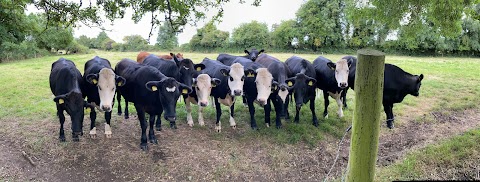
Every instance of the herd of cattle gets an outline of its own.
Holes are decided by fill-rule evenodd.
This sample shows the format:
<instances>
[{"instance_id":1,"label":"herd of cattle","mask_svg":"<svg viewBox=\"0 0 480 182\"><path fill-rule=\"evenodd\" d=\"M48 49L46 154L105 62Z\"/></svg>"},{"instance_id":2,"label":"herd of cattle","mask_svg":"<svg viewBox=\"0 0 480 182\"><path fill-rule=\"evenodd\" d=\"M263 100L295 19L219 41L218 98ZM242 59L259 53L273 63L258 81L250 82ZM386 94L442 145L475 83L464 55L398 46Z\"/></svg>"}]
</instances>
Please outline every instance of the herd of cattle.
<instances>
[{"instance_id":1,"label":"herd of cattle","mask_svg":"<svg viewBox=\"0 0 480 182\"><path fill-rule=\"evenodd\" d=\"M316 87L323 91L325 106L323 116L328 117L329 96L333 97L338 105L338 116L343 117L343 107L347 107L346 100L346 93L349 88L354 89L355 71L357 59L351 56L346 56L335 63L324 57L320 56L312 62L297 56L293 56L284 62L259 50L253 49L249 51L245 50L246 56L236 56L225 54L220 54L215 61L206 57L200 64L195 64L189 59L183 58L183 54L157 55L141 52L137 57L137 61L122 59L113 69L109 61L97 56L86 62L83 77L72 61L61 58L52 64L50 79L50 88L55 96L54 100L57 107L57 114L61 124L59 137L61 141L65 141L63 125L65 120L64 110L70 115L72 123L72 136L74 141L79 141L79 136L84 134L82 128L84 116L84 109L90 112L91 125L89 132L91 137L96 137L96 128L95 124L96 116L95 108L105 113L105 134L107 138L111 137L110 123L115 94L117 94L118 106L118 115L122 114L120 101L122 96L125 100L125 118L129 118L128 103L133 103L137 112L142 131L141 140L141 146L142 150L147 150L147 125L145 113L149 114L149 125L148 140L152 143L158 143L153 130L161 130L161 115L170 122L170 128L176 128L176 104L179 97L183 96L187 112L187 122L190 127L194 125L191 113L191 104L198 105L198 123L203 127L204 121L202 111L208 104L212 95L216 111L216 131L221 132L220 118L222 114L220 104L230 107L229 125L235 128L234 109L235 96L242 96L244 104L248 105L251 121L251 128L258 129L254 116L255 112L254 102L265 108L265 125L270 126L270 119L271 105L275 107L275 123L277 128L281 128L283 118L289 119L288 105L290 101L294 99L296 111L294 121L299 123L299 112L303 104L310 102L310 109L312 113L312 122L315 127L319 125L315 110ZM393 103L400 103L408 93L418 97L423 75L411 75L395 65L385 64L385 71L383 104L386 115L388 128L393 128L394 118L392 111Z\"/></svg>"}]
</instances>

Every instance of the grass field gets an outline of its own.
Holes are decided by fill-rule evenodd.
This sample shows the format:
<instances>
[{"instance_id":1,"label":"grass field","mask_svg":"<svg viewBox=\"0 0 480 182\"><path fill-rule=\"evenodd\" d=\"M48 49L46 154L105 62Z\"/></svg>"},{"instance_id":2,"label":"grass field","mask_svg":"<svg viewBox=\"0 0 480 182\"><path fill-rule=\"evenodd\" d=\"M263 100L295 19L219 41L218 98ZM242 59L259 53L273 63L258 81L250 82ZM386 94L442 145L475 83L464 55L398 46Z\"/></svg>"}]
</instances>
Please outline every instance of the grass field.
<instances>
[{"instance_id":1,"label":"grass field","mask_svg":"<svg viewBox=\"0 0 480 182\"><path fill-rule=\"evenodd\" d=\"M320 126L316 129L311 123L311 116L308 106L301 109L300 125L286 121L283 129L266 128L263 122L263 109L257 105L256 116L260 131L250 131L248 109L243 106L239 99L234 110L238 129L234 130L228 127L228 108L222 106L223 113L222 118L222 133L215 133L213 129L215 117L214 108L208 107L205 111L206 127L188 127L183 101L177 104L177 122L179 129L174 131L165 126L164 131L156 133L161 143L157 146L150 145L150 152L142 153L139 148L140 130L136 117L124 121L123 116L113 116L112 127L115 136L110 140L105 138L90 139L85 135L78 144L71 142L70 130L66 129L67 143L58 143L58 119L55 114L55 106L48 82L48 77L52 63L61 56L54 56L0 64L0 83L2 87L0 102L0 135L4 136L0 144L15 151L25 151L36 158L39 166L63 169L69 174L49 173L32 177L34 179L56 179L60 176L67 180L71 179L86 180L96 179L151 180L255 180L319 180L324 177L327 164L331 164L338 140L351 123L353 108L345 109L345 118L339 118L336 114L337 105L331 100L328 120L320 116L323 111L323 96L316 99L316 108ZM397 131L410 127L412 123L436 126L439 120L437 116L449 116L467 110L478 110L480 101L480 59L465 58L417 57L387 56L385 62L394 64L413 74L425 74L419 97L407 96L403 102L394 106L397 128L393 130L386 130L383 113L382 118L381 137L394 138ZM471 144L471 140L478 141L478 131L473 131L468 134L409 154L405 159L401 158L395 164L379 169L378 179L384 180L397 179L414 179L433 178L417 166L434 165L458 165L454 162L436 163L417 162L440 159L431 156L439 155L442 159L450 157L457 162L463 160L447 150L451 144L477 152L464 153L480 163L478 147ZM68 59L73 60L82 74L84 63L96 55L109 59L113 66L122 58L136 59L136 52L97 52L96 54L78 55L64 55ZM31 180L29 175L18 169L14 167L0 170L0 179ZM184 53L184 56L198 62L207 57L214 59L218 54ZM280 54L270 53L281 60L285 60L294 54ZM349 107L354 105L353 90L347 96ZM331 60L335 61L345 55L323 55ZM98 114L96 124L103 127L103 114ZM318 55L304 54L300 57L310 60L315 59ZM196 105L192 116L197 126ZM0 162L12 163L19 162L7 158ZM294 107L289 107L290 115L294 115ZM339 176L341 170L340 165L334 175ZM44 173L38 166L33 172ZM135 110L131 104L130 111L135 116ZM80 172L89 174L79 178ZM88 122L84 122L84 128L88 128ZM412 173L401 173L403 169ZM136 165L140 160L143 165Z\"/></svg>"}]
</instances>

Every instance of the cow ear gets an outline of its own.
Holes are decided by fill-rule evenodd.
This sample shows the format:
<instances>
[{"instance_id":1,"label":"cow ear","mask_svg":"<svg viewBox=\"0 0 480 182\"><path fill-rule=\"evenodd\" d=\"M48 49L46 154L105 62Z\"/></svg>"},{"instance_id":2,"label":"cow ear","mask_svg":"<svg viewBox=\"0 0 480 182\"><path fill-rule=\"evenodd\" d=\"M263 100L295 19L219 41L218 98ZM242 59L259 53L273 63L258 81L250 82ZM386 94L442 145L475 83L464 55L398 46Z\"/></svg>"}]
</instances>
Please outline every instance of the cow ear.
<instances>
[{"instance_id":1,"label":"cow ear","mask_svg":"<svg viewBox=\"0 0 480 182\"><path fill-rule=\"evenodd\" d=\"M417 82L421 82L423 80L424 76L422 73L418 78Z\"/></svg>"},{"instance_id":2,"label":"cow ear","mask_svg":"<svg viewBox=\"0 0 480 182\"><path fill-rule=\"evenodd\" d=\"M251 69L246 70L244 72L246 77L248 78L252 78L256 76L256 74L255 70Z\"/></svg>"},{"instance_id":3,"label":"cow ear","mask_svg":"<svg viewBox=\"0 0 480 182\"><path fill-rule=\"evenodd\" d=\"M227 69L222 69L224 68L220 69L220 72L225 76L229 76L229 70Z\"/></svg>"},{"instance_id":4,"label":"cow ear","mask_svg":"<svg viewBox=\"0 0 480 182\"><path fill-rule=\"evenodd\" d=\"M192 89L186 85L181 83L179 83L179 89L182 95L187 95L191 93L192 91Z\"/></svg>"},{"instance_id":5,"label":"cow ear","mask_svg":"<svg viewBox=\"0 0 480 182\"><path fill-rule=\"evenodd\" d=\"M211 82L212 86L212 87L216 87L217 85L221 84L221 80L217 78L212 78Z\"/></svg>"},{"instance_id":6,"label":"cow ear","mask_svg":"<svg viewBox=\"0 0 480 182\"><path fill-rule=\"evenodd\" d=\"M116 83L117 86L120 87L124 86L126 83L126 79L121 76L116 75L115 77Z\"/></svg>"},{"instance_id":7,"label":"cow ear","mask_svg":"<svg viewBox=\"0 0 480 182\"><path fill-rule=\"evenodd\" d=\"M335 70L336 68L336 64L332 62L328 62L327 65L331 70Z\"/></svg>"},{"instance_id":8,"label":"cow ear","mask_svg":"<svg viewBox=\"0 0 480 182\"><path fill-rule=\"evenodd\" d=\"M173 53L170 53L170 54L173 58L173 59L177 65L178 66L180 66L180 62L177 58Z\"/></svg>"},{"instance_id":9,"label":"cow ear","mask_svg":"<svg viewBox=\"0 0 480 182\"><path fill-rule=\"evenodd\" d=\"M293 87L294 86L296 77L293 77L286 80L287 87L288 86L289 87Z\"/></svg>"},{"instance_id":10,"label":"cow ear","mask_svg":"<svg viewBox=\"0 0 480 182\"><path fill-rule=\"evenodd\" d=\"M53 101L61 105L62 104L64 104L66 99L68 96L68 94L62 94L64 95L59 95L54 98Z\"/></svg>"},{"instance_id":11,"label":"cow ear","mask_svg":"<svg viewBox=\"0 0 480 182\"><path fill-rule=\"evenodd\" d=\"M245 49L244 51L248 56L250 54L248 50Z\"/></svg>"},{"instance_id":12,"label":"cow ear","mask_svg":"<svg viewBox=\"0 0 480 182\"><path fill-rule=\"evenodd\" d=\"M348 61L347 59L348 68L350 68L352 64L352 61Z\"/></svg>"},{"instance_id":13,"label":"cow ear","mask_svg":"<svg viewBox=\"0 0 480 182\"><path fill-rule=\"evenodd\" d=\"M205 65L200 63L201 64L195 64L194 68L196 71L200 71L204 69L205 69L206 66Z\"/></svg>"},{"instance_id":14,"label":"cow ear","mask_svg":"<svg viewBox=\"0 0 480 182\"><path fill-rule=\"evenodd\" d=\"M264 49L261 49L259 52L259 54L263 53L264 51Z\"/></svg>"},{"instance_id":15,"label":"cow ear","mask_svg":"<svg viewBox=\"0 0 480 182\"><path fill-rule=\"evenodd\" d=\"M316 82L316 79L312 78L307 78L307 85L310 86L314 86Z\"/></svg>"},{"instance_id":16,"label":"cow ear","mask_svg":"<svg viewBox=\"0 0 480 182\"><path fill-rule=\"evenodd\" d=\"M271 86L272 90L273 91L274 91L278 89L278 84L279 86L278 82L274 81L272 81L272 88Z\"/></svg>"},{"instance_id":17,"label":"cow ear","mask_svg":"<svg viewBox=\"0 0 480 182\"><path fill-rule=\"evenodd\" d=\"M158 86L160 83L160 81L150 81L145 84L146 89L152 92L154 92L158 90Z\"/></svg>"},{"instance_id":18,"label":"cow ear","mask_svg":"<svg viewBox=\"0 0 480 182\"><path fill-rule=\"evenodd\" d=\"M86 81L91 84L96 85L98 82L98 74L88 74L86 77Z\"/></svg>"}]
</instances>

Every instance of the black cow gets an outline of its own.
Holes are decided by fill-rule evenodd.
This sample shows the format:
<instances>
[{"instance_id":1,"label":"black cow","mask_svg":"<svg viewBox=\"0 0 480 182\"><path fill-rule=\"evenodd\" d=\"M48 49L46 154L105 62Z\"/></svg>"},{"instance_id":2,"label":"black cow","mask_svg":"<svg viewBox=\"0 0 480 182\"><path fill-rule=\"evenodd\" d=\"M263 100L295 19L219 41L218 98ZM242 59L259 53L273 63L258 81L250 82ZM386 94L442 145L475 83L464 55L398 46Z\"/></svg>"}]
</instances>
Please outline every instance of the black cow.
<instances>
[{"instance_id":1,"label":"black cow","mask_svg":"<svg viewBox=\"0 0 480 182\"><path fill-rule=\"evenodd\" d=\"M55 61L52 65L51 71L49 79L50 87L52 92L55 96L54 101L56 104L57 110L57 114L59 118L60 122L60 132L59 137L60 141L65 142L64 128L63 126L65 121L64 110L70 115L72 123L71 125L73 141L79 141L79 136L83 134L82 125L83 127L84 109L86 103L82 94L82 90L83 82L82 76L80 72L72 61L61 58L59 60Z\"/></svg>"},{"instance_id":2,"label":"black cow","mask_svg":"<svg viewBox=\"0 0 480 182\"><path fill-rule=\"evenodd\" d=\"M350 64L345 59L341 59L335 63L324 57L320 56L314 60L313 64L316 72L317 88L323 90L324 100L325 107L323 116L328 119L328 108L329 102L328 97L329 95L336 100L339 108L337 113L339 117L343 117L343 111L342 107L341 94L348 85L348 77L350 70Z\"/></svg>"},{"instance_id":3,"label":"black cow","mask_svg":"<svg viewBox=\"0 0 480 182\"><path fill-rule=\"evenodd\" d=\"M118 89L126 101L133 102L136 109L142 130L141 143L141 147L143 150L147 150L147 145L146 130L147 126L145 118L145 113L148 113L150 116L149 120L150 124L149 137L150 142L157 144L158 142L154 134L154 129L155 115L161 115L163 110L165 113L164 118L169 121L174 123L176 119L176 102L181 94L187 94L191 92L190 87L178 82L173 78L164 76L158 69L151 66L145 65L141 65L134 61L125 58L116 65L115 70L116 74L123 76L126 80L126 84Z\"/></svg>"},{"instance_id":4,"label":"black cow","mask_svg":"<svg viewBox=\"0 0 480 182\"><path fill-rule=\"evenodd\" d=\"M413 75L403 70L397 66L390 64L385 64L384 77L384 82L383 99L382 101L387 120L387 127L391 129L394 127L393 103L401 103L405 97L405 96L409 94L415 96L419 96L419 91L421 86L421 82L424 78L423 74L417 75ZM350 86L354 91L354 83ZM355 72L357 70L351 70ZM352 75L355 76L355 74Z\"/></svg>"},{"instance_id":5,"label":"black cow","mask_svg":"<svg viewBox=\"0 0 480 182\"><path fill-rule=\"evenodd\" d=\"M105 112L105 118L106 122L105 127L105 134L107 138L111 137L112 133L110 125L111 117L111 113L114 103L114 98L117 86L120 87L124 85L126 81L123 77L116 75L113 70L109 61L105 59L96 56L90 60L85 63L84 72L84 79L87 83L84 86L84 94L87 98L87 102L91 104L98 106L99 110ZM94 109L90 113L91 124L90 131L90 136L95 139L96 133L96 125L95 127L96 113Z\"/></svg>"},{"instance_id":6,"label":"black cow","mask_svg":"<svg viewBox=\"0 0 480 182\"><path fill-rule=\"evenodd\" d=\"M229 65L233 64L233 62L237 57L241 57L249 59L253 61L255 61L258 57L258 56L264 52L264 49L262 49L259 51L256 49L254 48L249 51L248 50L244 50L244 52L248 55L241 56L237 56L221 53L223 54L219 54L219 57L218 55L217 60L225 64L225 65Z\"/></svg>"},{"instance_id":7,"label":"black cow","mask_svg":"<svg viewBox=\"0 0 480 182\"><path fill-rule=\"evenodd\" d=\"M316 92L315 94L316 85L315 87L316 81L316 76L315 69L309 61L297 56L292 56L285 61L286 65L288 66L292 73L296 75L295 77L287 79L287 84L293 85L291 91L293 91L293 95L295 99L296 110L295 121L297 124L299 121L299 112L303 104L305 104L310 101L310 107L312 114L312 120L314 126L318 127L318 122L315 111L315 100ZM287 98L287 107L288 109L289 102Z\"/></svg>"},{"instance_id":8,"label":"black cow","mask_svg":"<svg viewBox=\"0 0 480 182\"><path fill-rule=\"evenodd\" d=\"M212 78L217 78L220 80L219 84L212 88L211 94L214 98L215 105L216 111L216 126L215 128L217 132L221 132L221 125L220 121L221 113L220 103L230 107L230 119L229 121L232 128L236 127L235 121L233 117L234 109L235 96L239 96L243 94L243 88L245 76L244 68L241 64L237 63L227 66L216 60L205 58L201 63L205 65L205 69L201 72L208 75Z\"/></svg>"},{"instance_id":9,"label":"black cow","mask_svg":"<svg viewBox=\"0 0 480 182\"><path fill-rule=\"evenodd\" d=\"M196 78L201 70L205 69L205 65L201 64L195 64L189 59L182 59L178 60L176 56L170 53L174 59L174 61L170 60L165 60L160 58L155 55L151 54L144 59L143 64L155 67L156 68L167 77L171 77L191 88L192 86L193 78ZM156 122L156 127L157 131L161 131L161 116L158 116ZM171 126L176 129L176 123L171 123ZM184 94L184 98L188 97Z\"/></svg>"},{"instance_id":10,"label":"black cow","mask_svg":"<svg viewBox=\"0 0 480 182\"><path fill-rule=\"evenodd\" d=\"M285 63L278 60L278 59L266 54L262 54L257 58L256 62L266 67L273 77L273 80L279 84L273 90L265 106L265 119L268 123L267 124L268 127L270 124L270 114L271 108L270 101L272 101L275 108L276 114L276 127L281 129L282 124L280 119L283 118L288 117L286 110L286 106L285 102L286 102L289 91L290 86L287 85L286 81L291 74L291 73L288 67Z\"/></svg>"}]
</instances>

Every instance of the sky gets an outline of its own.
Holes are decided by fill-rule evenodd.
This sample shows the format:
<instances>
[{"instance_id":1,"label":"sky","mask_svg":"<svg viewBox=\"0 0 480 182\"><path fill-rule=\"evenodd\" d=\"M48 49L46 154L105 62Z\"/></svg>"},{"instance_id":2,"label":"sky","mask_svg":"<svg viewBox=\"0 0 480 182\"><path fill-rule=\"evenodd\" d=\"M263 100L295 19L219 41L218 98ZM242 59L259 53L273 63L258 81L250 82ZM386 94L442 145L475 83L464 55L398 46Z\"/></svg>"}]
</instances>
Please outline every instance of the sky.
<instances>
[{"instance_id":1,"label":"sky","mask_svg":"<svg viewBox=\"0 0 480 182\"><path fill-rule=\"evenodd\" d=\"M273 23L279 24L283 19L284 20L294 19L296 12L305 0L263 0L258 8L249 4L254 0L244 0L247 2L241 5L238 0L232 0L224 6L224 15L221 22L217 24L217 28L223 31L229 31L231 35L234 28L238 27L241 23L247 23L256 20L263 23L267 23L270 30ZM117 42L123 42L122 40L124 36L138 34L147 39L151 27L149 18L148 16L144 17L141 21L136 24L131 20L131 10L129 10L123 19L118 19L113 22L113 26L107 19L103 26L108 30L112 30L106 32L110 38ZM202 28L208 19L198 22L196 26L186 25L182 33L178 35L179 44L188 43L198 28ZM80 24L78 28L74 29L74 36L78 38L80 35L85 35L89 37L95 37L102 31L98 28L91 28ZM158 29L156 29L150 39L150 43L154 44L156 40ZM210 14L215 14L216 10Z\"/></svg>"}]
</instances>

